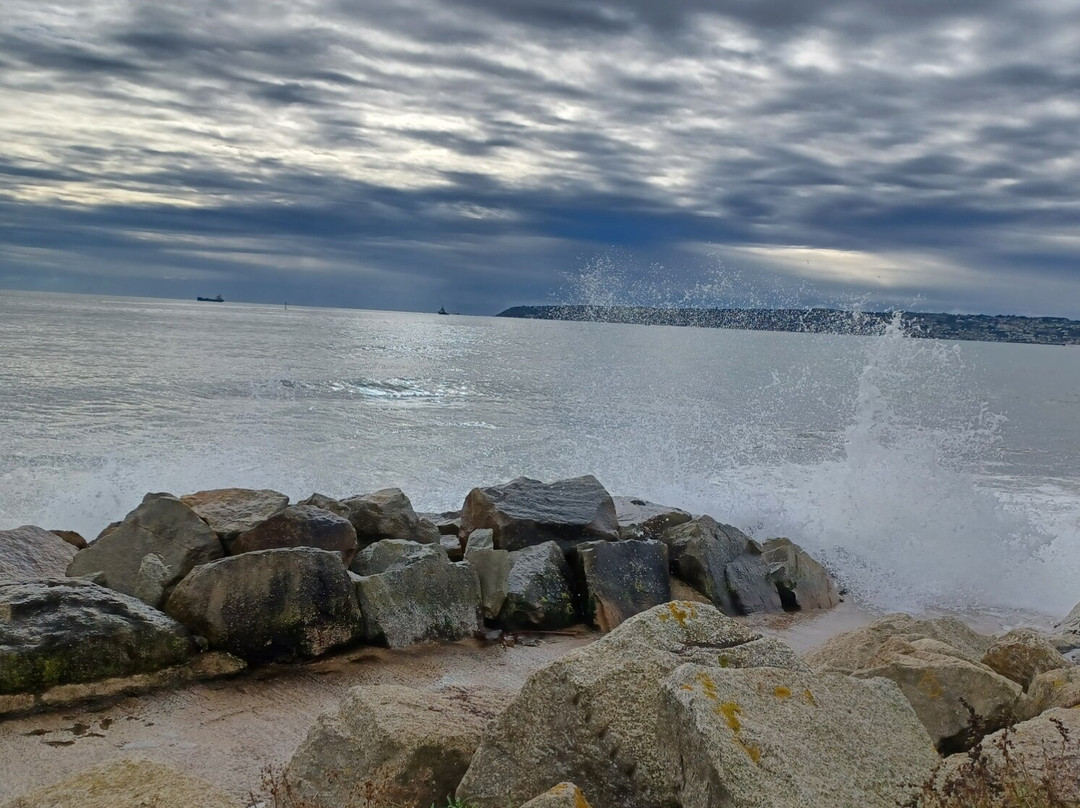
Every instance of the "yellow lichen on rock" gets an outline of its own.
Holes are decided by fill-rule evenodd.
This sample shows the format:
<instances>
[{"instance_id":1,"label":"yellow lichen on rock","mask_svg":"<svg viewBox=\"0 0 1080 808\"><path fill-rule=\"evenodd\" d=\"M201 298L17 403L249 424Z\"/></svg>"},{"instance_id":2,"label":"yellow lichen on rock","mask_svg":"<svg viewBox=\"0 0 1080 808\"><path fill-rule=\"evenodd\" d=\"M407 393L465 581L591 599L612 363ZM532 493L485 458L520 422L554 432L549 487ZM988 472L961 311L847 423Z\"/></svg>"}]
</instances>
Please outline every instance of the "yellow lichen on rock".
<instances>
[{"instance_id":1,"label":"yellow lichen on rock","mask_svg":"<svg viewBox=\"0 0 1080 808\"><path fill-rule=\"evenodd\" d=\"M737 716L741 713L741 709L737 703L733 702L725 702L716 707L716 712L724 717L731 730L736 733L740 732L741 728L741 723Z\"/></svg>"},{"instance_id":2,"label":"yellow lichen on rock","mask_svg":"<svg viewBox=\"0 0 1080 808\"><path fill-rule=\"evenodd\" d=\"M939 679L932 670L926 670L917 683L917 688L929 698L934 699L940 698L944 691L943 687Z\"/></svg>"},{"instance_id":3,"label":"yellow lichen on rock","mask_svg":"<svg viewBox=\"0 0 1080 808\"><path fill-rule=\"evenodd\" d=\"M690 601L672 601L667 604L668 613L660 613L657 618L662 622L667 622L673 619L682 627L685 627L688 620L697 618L698 614L695 604Z\"/></svg>"},{"instance_id":4,"label":"yellow lichen on rock","mask_svg":"<svg viewBox=\"0 0 1080 808\"><path fill-rule=\"evenodd\" d=\"M790 698L792 694L790 688L781 685L774 688L774 696L780 699L784 699L785 700Z\"/></svg>"}]
</instances>

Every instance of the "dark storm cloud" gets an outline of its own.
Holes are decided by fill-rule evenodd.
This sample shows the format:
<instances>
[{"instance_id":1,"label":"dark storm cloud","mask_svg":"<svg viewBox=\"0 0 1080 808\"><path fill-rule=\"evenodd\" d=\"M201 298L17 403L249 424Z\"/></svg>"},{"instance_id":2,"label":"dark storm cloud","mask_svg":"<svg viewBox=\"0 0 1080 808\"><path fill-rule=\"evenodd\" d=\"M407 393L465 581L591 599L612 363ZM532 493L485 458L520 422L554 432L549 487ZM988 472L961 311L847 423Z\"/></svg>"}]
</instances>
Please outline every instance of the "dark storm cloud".
<instances>
[{"instance_id":1,"label":"dark storm cloud","mask_svg":"<svg viewBox=\"0 0 1080 808\"><path fill-rule=\"evenodd\" d=\"M666 273L688 282L722 264L742 267L740 278L779 276L833 294L872 295L884 305L920 300L953 309L1015 308L1080 316L1078 156L1080 4L990 0L885 4L868 0L696 0L572 3L561 0L293 0L197 0L176 8L144 1L48 4L14 0L0 25L0 135L8 146L0 162L0 286L179 294L221 290L231 298L355 305L488 311L519 302L547 302L569 272L614 247L630 274Z\"/></svg>"}]
</instances>

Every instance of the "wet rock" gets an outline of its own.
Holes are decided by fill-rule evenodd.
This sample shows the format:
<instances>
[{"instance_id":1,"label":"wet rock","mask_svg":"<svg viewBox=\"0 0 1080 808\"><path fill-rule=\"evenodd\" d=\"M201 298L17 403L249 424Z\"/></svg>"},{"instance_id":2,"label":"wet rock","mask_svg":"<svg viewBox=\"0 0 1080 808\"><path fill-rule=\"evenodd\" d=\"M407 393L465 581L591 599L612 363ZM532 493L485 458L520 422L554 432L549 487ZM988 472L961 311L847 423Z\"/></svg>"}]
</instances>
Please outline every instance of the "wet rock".
<instances>
[{"instance_id":1,"label":"wet rock","mask_svg":"<svg viewBox=\"0 0 1080 808\"><path fill-rule=\"evenodd\" d=\"M738 614L772 613L783 611L783 605L777 587L770 578L770 566L763 556L760 545L752 541L748 543L746 551L726 566L724 572L726 584Z\"/></svg>"},{"instance_id":2,"label":"wet rock","mask_svg":"<svg viewBox=\"0 0 1080 808\"><path fill-rule=\"evenodd\" d=\"M1080 667L1072 666L1037 674L1029 684L1028 691L1019 708L1020 717L1024 719L1033 718L1044 712L1053 708L1073 708L1080 707Z\"/></svg>"},{"instance_id":3,"label":"wet rock","mask_svg":"<svg viewBox=\"0 0 1080 808\"><path fill-rule=\"evenodd\" d=\"M1035 676L1041 673L1065 667L1068 663L1048 637L1033 629L1015 629L997 638L983 656L981 661L993 670L1019 684L1026 689Z\"/></svg>"},{"instance_id":4,"label":"wet rock","mask_svg":"<svg viewBox=\"0 0 1080 808\"><path fill-rule=\"evenodd\" d=\"M476 571L466 562L451 563L438 545L428 545L432 551L387 567L385 571L375 574L352 577L363 618L363 636L366 641L397 648L424 642L460 640L473 635L481 623L480 584Z\"/></svg>"},{"instance_id":5,"label":"wet rock","mask_svg":"<svg viewBox=\"0 0 1080 808\"><path fill-rule=\"evenodd\" d=\"M288 507L251 529L238 535L228 547L231 556L254 551L295 547L308 547L337 552L346 566L351 562L357 551L357 539L355 530L348 520L327 510L309 505L296 505Z\"/></svg>"},{"instance_id":6,"label":"wet rock","mask_svg":"<svg viewBox=\"0 0 1080 808\"><path fill-rule=\"evenodd\" d=\"M0 585L0 693L38 691L49 687L152 671L185 661L194 649L190 635L179 623L134 598L79 579L53 578Z\"/></svg>"},{"instance_id":7,"label":"wet rock","mask_svg":"<svg viewBox=\"0 0 1080 808\"><path fill-rule=\"evenodd\" d=\"M139 570L146 555L156 554L170 571L164 586L166 593L195 567L222 557L225 551L218 537L194 511L178 499L167 494L148 494L140 505L128 515L115 530L99 538L86 549L77 552L68 567L67 575L80 576L98 572L103 574L109 588L134 596L139 582Z\"/></svg>"},{"instance_id":8,"label":"wet rock","mask_svg":"<svg viewBox=\"0 0 1080 808\"><path fill-rule=\"evenodd\" d=\"M510 553L506 550L493 549L492 530L479 530L473 532L469 539L463 558L476 570L479 579L484 617L490 620L496 620L506 599L508 588L508 579L511 566Z\"/></svg>"},{"instance_id":9,"label":"wet rock","mask_svg":"<svg viewBox=\"0 0 1080 808\"><path fill-rule=\"evenodd\" d=\"M1005 726L1015 718L1022 691L1020 686L982 664L964 659L958 655L944 653L938 642L931 640L908 641L895 636L884 644L866 666L851 675L862 679L885 678L896 683L929 733L938 749L944 753L967 750L985 734Z\"/></svg>"},{"instance_id":10,"label":"wet rock","mask_svg":"<svg viewBox=\"0 0 1080 808\"><path fill-rule=\"evenodd\" d=\"M557 630L579 621L575 595L571 583L571 571L558 544L552 541L509 553L510 568L507 578L507 593L498 618L499 624L511 630Z\"/></svg>"},{"instance_id":11,"label":"wet rock","mask_svg":"<svg viewBox=\"0 0 1080 808\"><path fill-rule=\"evenodd\" d=\"M311 548L290 548L247 552L195 568L173 591L166 604L166 612L206 639L211 648L224 650L250 661L260 662L318 656L336 646L351 642L359 634L360 616L352 583L338 553Z\"/></svg>"},{"instance_id":12,"label":"wet rock","mask_svg":"<svg viewBox=\"0 0 1080 808\"><path fill-rule=\"evenodd\" d=\"M762 657L775 660L775 647L763 648L759 658L751 647L762 637L708 605L672 601L630 618L609 634L533 673L510 705L489 727L457 791L457 798L483 808L501 808L522 803L563 781L577 783L595 805L611 808L668 808L675 800L656 730L661 681L685 661L716 665L720 655L742 648L739 664L761 664Z\"/></svg>"},{"instance_id":13,"label":"wet rock","mask_svg":"<svg viewBox=\"0 0 1080 808\"><path fill-rule=\"evenodd\" d=\"M63 577L77 549L53 532L32 525L25 525L14 529L0 531L0 583L28 580L45 577Z\"/></svg>"},{"instance_id":14,"label":"wet rock","mask_svg":"<svg viewBox=\"0 0 1080 808\"><path fill-rule=\"evenodd\" d=\"M564 782L556 785L544 793L527 802L520 808L591 808L582 791L573 783Z\"/></svg>"},{"instance_id":15,"label":"wet rock","mask_svg":"<svg viewBox=\"0 0 1080 808\"><path fill-rule=\"evenodd\" d=\"M775 584L785 610L790 611L832 608L840 603L839 595L832 580L825 568L800 547L786 538L776 538L766 541L763 546L764 556L770 568L769 579Z\"/></svg>"},{"instance_id":16,"label":"wet rock","mask_svg":"<svg viewBox=\"0 0 1080 808\"><path fill-rule=\"evenodd\" d=\"M317 507L348 519L349 517L349 508L337 499L315 492L307 498L298 502L297 505L305 505Z\"/></svg>"},{"instance_id":17,"label":"wet rock","mask_svg":"<svg viewBox=\"0 0 1080 808\"><path fill-rule=\"evenodd\" d=\"M210 783L171 766L159 762L140 759L124 759L111 761L90 768L53 785L42 788L3 804L3 808L139 808L193 808L243 808L245 803L230 797Z\"/></svg>"},{"instance_id":18,"label":"wet rock","mask_svg":"<svg viewBox=\"0 0 1080 808\"><path fill-rule=\"evenodd\" d=\"M589 542L578 545L577 554L582 590L583 611L586 619L604 631L610 631L630 617L671 600L668 569L667 548L662 542L651 540L626 540L614 542Z\"/></svg>"},{"instance_id":19,"label":"wet rock","mask_svg":"<svg viewBox=\"0 0 1080 808\"><path fill-rule=\"evenodd\" d=\"M286 495L270 490L257 490L237 488L228 488L202 491L181 496L180 500L202 518L219 537L227 549L235 538L278 514L288 506L290 500Z\"/></svg>"},{"instance_id":20,"label":"wet rock","mask_svg":"<svg viewBox=\"0 0 1080 808\"><path fill-rule=\"evenodd\" d=\"M548 484L522 476L505 485L473 489L466 498L461 517L461 534L466 537L475 530L488 528L494 531L495 548L513 551L555 540L563 551L589 540L615 540L619 538L619 527L612 498L595 477L585 476Z\"/></svg>"},{"instance_id":21,"label":"wet rock","mask_svg":"<svg viewBox=\"0 0 1080 808\"><path fill-rule=\"evenodd\" d=\"M332 808L373 804L363 798L370 793L379 805L444 806L460 781L481 738L485 724L496 715L510 697L504 691L455 689L431 692L393 685L351 687L336 713L319 717L289 763L285 777L297 802L312 808Z\"/></svg>"},{"instance_id":22,"label":"wet rock","mask_svg":"<svg viewBox=\"0 0 1080 808\"><path fill-rule=\"evenodd\" d=\"M871 661L890 638L897 637L907 640L932 639L951 647L958 654L971 661L978 661L991 645L992 638L976 632L960 621L950 617L919 619L903 614L890 614L869 624L835 636L822 645L806 653L805 658L814 669L845 673L850 673L869 666Z\"/></svg>"},{"instance_id":23,"label":"wet rock","mask_svg":"<svg viewBox=\"0 0 1080 808\"><path fill-rule=\"evenodd\" d=\"M797 805L837 808L894 808L911 800L938 760L928 735L895 685L879 680L862 682L837 674L816 674L772 668L739 669L689 664L680 667L664 681L660 694L658 748L672 780L678 804L684 808L714 808L718 806L754 806L758 808L786 808Z\"/></svg>"},{"instance_id":24,"label":"wet rock","mask_svg":"<svg viewBox=\"0 0 1080 808\"><path fill-rule=\"evenodd\" d=\"M692 515L680 509L650 502L643 499L617 496L613 498L621 539L659 539L666 529L688 522L692 519Z\"/></svg>"},{"instance_id":25,"label":"wet rock","mask_svg":"<svg viewBox=\"0 0 1080 808\"><path fill-rule=\"evenodd\" d=\"M709 598L717 608L730 615L767 611L781 611L782 605L774 584L768 581L769 567L761 555L760 547L747 536L733 526L720 524L710 517L703 516L664 531L661 538L668 547L672 572Z\"/></svg>"},{"instance_id":26,"label":"wet rock","mask_svg":"<svg viewBox=\"0 0 1080 808\"><path fill-rule=\"evenodd\" d=\"M64 540L73 546L77 549L84 549L89 546L87 541L79 532L68 530L58 530L54 529L50 531Z\"/></svg>"},{"instance_id":27,"label":"wet rock","mask_svg":"<svg viewBox=\"0 0 1080 808\"><path fill-rule=\"evenodd\" d=\"M364 547L374 542L386 539L398 539L427 544L439 542L439 530L430 522L422 519L416 514L408 497L399 488L388 488L367 494L351 497L340 502L348 509L348 518L356 530L359 546Z\"/></svg>"},{"instance_id":28,"label":"wet rock","mask_svg":"<svg viewBox=\"0 0 1080 808\"><path fill-rule=\"evenodd\" d=\"M396 539L385 539L369 545L359 552L350 567L351 571L360 576L376 575L393 569L401 569L420 560L431 558L445 563L450 560L439 544L422 544L412 541Z\"/></svg>"},{"instance_id":29,"label":"wet rock","mask_svg":"<svg viewBox=\"0 0 1080 808\"><path fill-rule=\"evenodd\" d=\"M981 808L1013 808L1017 806L1080 806L1080 710L1055 708L1034 718L988 736L970 753L953 755L946 759L934 779L934 787L919 803L920 808L935 808L942 805L969 805Z\"/></svg>"}]
</instances>

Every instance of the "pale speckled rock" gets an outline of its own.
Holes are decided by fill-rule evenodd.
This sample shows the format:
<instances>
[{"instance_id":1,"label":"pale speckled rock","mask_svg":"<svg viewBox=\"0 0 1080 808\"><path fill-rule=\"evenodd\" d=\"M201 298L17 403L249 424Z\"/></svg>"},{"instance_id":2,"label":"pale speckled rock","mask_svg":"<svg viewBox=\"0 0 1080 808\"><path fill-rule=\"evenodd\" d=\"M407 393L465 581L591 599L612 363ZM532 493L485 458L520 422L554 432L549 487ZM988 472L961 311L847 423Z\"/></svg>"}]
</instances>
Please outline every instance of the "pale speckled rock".
<instances>
[{"instance_id":1,"label":"pale speckled rock","mask_svg":"<svg viewBox=\"0 0 1080 808\"><path fill-rule=\"evenodd\" d=\"M919 619L903 614L889 614L869 624L832 637L822 645L807 652L804 657L813 669L844 673L850 673L865 667L886 642L894 636L911 641L927 638L942 642L952 647L969 659L978 660L989 648L992 638L976 632L960 621L950 617Z\"/></svg>"},{"instance_id":2,"label":"pale speckled rock","mask_svg":"<svg viewBox=\"0 0 1080 808\"><path fill-rule=\"evenodd\" d=\"M787 538L774 538L763 543L764 557L770 567L769 578L776 586L785 611L833 608L841 602L834 584L826 569L800 547Z\"/></svg>"},{"instance_id":3,"label":"pale speckled rock","mask_svg":"<svg viewBox=\"0 0 1080 808\"><path fill-rule=\"evenodd\" d=\"M134 597L138 585L140 565L148 554L158 554L170 574L163 587L168 591L197 566L221 558L224 554L222 543L214 532L193 510L178 499L168 494L148 494L140 505L125 517L117 528L95 540L89 547L76 553L67 569L69 576L81 576L97 572L104 574L107 587Z\"/></svg>"},{"instance_id":4,"label":"pale speckled rock","mask_svg":"<svg viewBox=\"0 0 1080 808\"><path fill-rule=\"evenodd\" d=\"M481 624L481 599L480 584L476 571L466 562L450 563L438 544L428 545L435 551L402 566L394 566L381 573L352 578L362 615L363 636L366 641L395 648L426 642L459 640L471 636Z\"/></svg>"},{"instance_id":5,"label":"pale speckled rock","mask_svg":"<svg viewBox=\"0 0 1080 808\"><path fill-rule=\"evenodd\" d=\"M475 529L493 529L496 548L513 551L554 540L565 551L583 542L594 540L615 540L619 538L619 526L612 498L596 478L590 475L551 483L520 477L504 485L473 489L466 497L461 516L461 535L468 537Z\"/></svg>"},{"instance_id":6,"label":"pale speckled rock","mask_svg":"<svg viewBox=\"0 0 1080 808\"><path fill-rule=\"evenodd\" d=\"M616 496L612 498L616 509L616 518L619 525L620 539L659 539L666 529L691 521L692 514L677 508L661 505L638 498Z\"/></svg>"},{"instance_id":7,"label":"pale speckled rock","mask_svg":"<svg viewBox=\"0 0 1080 808\"><path fill-rule=\"evenodd\" d=\"M224 650L248 660L260 662L318 656L333 647L351 642L360 632L360 616L353 585L338 553L305 547L255 551L232 556L198 567L177 586L167 601L166 612L208 640L211 648Z\"/></svg>"},{"instance_id":8,"label":"pale speckled rock","mask_svg":"<svg viewBox=\"0 0 1080 808\"><path fill-rule=\"evenodd\" d=\"M511 566L507 581L507 594L498 619L499 624L511 630L556 630L571 625L580 619L571 582L571 571L558 544L552 541L509 553Z\"/></svg>"},{"instance_id":9,"label":"pale speckled rock","mask_svg":"<svg viewBox=\"0 0 1080 808\"><path fill-rule=\"evenodd\" d=\"M463 559L476 570L479 579L484 617L489 620L497 619L508 593L508 579L511 567L510 553L506 550L494 549L492 531L488 530L479 530L470 535Z\"/></svg>"},{"instance_id":10,"label":"pale speckled rock","mask_svg":"<svg viewBox=\"0 0 1080 808\"><path fill-rule=\"evenodd\" d=\"M896 683L926 728L938 749L944 753L962 751L977 743L982 734L1001 728L1015 719L1022 691L1019 685L977 662L971 662L954 655L947 655L926 650L898 637L893 637L884 644L870 661L868 666L851 675L861 679L881 677Z\"/></svg>"},{"instance_id":11,"label":"pale speckled rock","mask_svg":"<svg viewBox=\"0 0 1080 808\"><path fill-rule=\"evenodd\" d=\"M0 693L38 691L57 685L78 683L151 671L184 661L194 649L189 634L179 623L136 599L79 579L53 578L0 585Z\"/></svg>"},{"instance_id":12,"label":"pale speckled rock","mask_svg":"<svg viewBox=\"0 0 1080 808\"><path fill-rule=\"evenodd\" d=\"M358 542L361 548L374 542L386 539L401 539L425 544L438 543L440 536L438 528L429 521L422 519L416 514L408 497L399 488L387 488L372 493L350 497L341 501L342 505L348 509L348 517L356 531Z\"/></svg>"},{"instance_id":13,"label":"pale speckled rock","mask_svg":"<svg viewBox=\"0 0 1080 808\"><path fill-rule=\"evenodd\" d=\"M1035 676L1041 673L1065 667L1068 663L1047 636L1033 629L1014 629L997 638L983 656L981 661L996 672L1016 682L1026 689Z\"/></svg>"},{"instance_id":14,"label":"pale speckled rock","mask_svg":"<svg viewBox=\"0 0 1080 808\"><path fill-rule=\"evenodd\" d=\"M167 587L171 577L171 571L161 557L155 553L145 555L140 563L136 581L134 596L146 604L156 608L161 604L165 596Z\"/></svg>"},{"instance_id":15,"label":"pale speckled rock","mask_svg":"<svg viewBox=\"0 0 1080 808\"><path fill-rule=\"evenodd\" d=\"M684 661L717 665L722 654L733 654L738 648L762 637L709 605L672 601L636 615L591 645L576 650L532 674L510 706L491 724L457 792L458 798L484 808L518 805L561 782L574 782L584 790L593 804L602 808L665 808L674 800L656 733L656 724L660 682ZM762 656L773 660L775 649L762 647ZM746 661L756 663L755 654L746 653Z\"/></svg>"},{"instance_id":16,"label":"pale speckled rock","mask_svg":"<svg viewBox=\"0 0 1080 808\"><path fill-rule=\"evenodd\" d=\"M1034 677L1019 709L1020 717L1030 719L1052 708L1073 708L1080 707L1080 667L1072 666L1040 673Z\"/></svg>"},{"instance_id":17,"label":"pale speckled rock","mask_svg":"<svg viewBox=\"0 0 1080 808\"><path fill-rule=\"evenodd\" d=\"M206 781L160 762L137 759L124 759L112 761L93 767L53 785L41 788L3 804L2 808L126 808L242 808L246 803L230 797Z\"/></svg>"},{"instance_id":18,"label":"pale speckled rock","mask_svg":"<svg viewBox=\"0 0 1080 808\"><path fill-rule=\"evenodd\" d=\"M25 525L14 529L0 531L0 582L12 582L51 577L63 577L76 552L77 548L51 531L31 525Z\"/></svg>"},{"instance_id":19,"label":"pale speckled rock","mask_svg":"<svg viewBox=\"0 0 1080 808\"><path fill-rule=\"evenodd\" d=\"M615 542L589 542L578 545L577 554L584 618L604 631L610 631L632 616L671 600L669 580L667 548L664 543L653 540L623 540Z\"/></svg>"},{"instance_id":20,"label":"pale speckled rock","mask_svg":"<svg viewBox=\"0 0 1080 808\"><path fill-rule=\"evenodd\" d=\"M521 808L591 808L583 792L574 783L564 782L554 786L546 792L525 803Z\"/></svg>"},{"instance_id":21,"label":"pale speckled rock","mask_svg":"<svg viewBox=\"0 0 1080 808\"><path fill-rule=\"evenodd\" d=\"M942 803L935 798L941 794L951 795L949 805L963 804L964 795L974 791L980 797L964 801L982 808L1014 808L1019 805L1080 806L1080 709L1054 708L1039 716L988 736L969 754L955 754L946 759L934 778L935 790L919 805L925 808L938 808ZM1054 802L1045 802L1036 795L1054 793ZM1016 800L1015 794L1030 794L1030 800ZM972 754L978 754L979 762L973 763ZM993 784L989 790L984 787L988 780ZM1003 744L1009 753L1007 758L1002 749Z\"/></svg>"},{"instance_id":22,"label":"pale speckled rock","mask_svg":"<svg viewBox=\"0 0 1080 808\"><path fill-rule=\"evenodd\" d=\"M356 532L349 520L330 511L311 505L295 505L288 507L227 543L227 551L232 555L261 550L278 549L293 547L310 547L337 552L346 566L350 564L357 552L357 539Z\"/></svg>"},{"instance_id":23,"label":"pale speckled rock","mask_svg":"<svg viewBox=\"0 0 1080 808\"><path fill-rule=\"evenodd\" d=\"M1056 629L1060 632L1080 635L1080 602L1078 602L1064 619L1056 625Z\"/></svg>"},{"instance_id":24,"label":"pale speckled rock","mask_svg":"<svg viewBox=\"0 0 1080 808\"><path fill-rule=\"evenodd\" d=\"M276 491L264 489L259 490L236 488L227 488L201 491L181 496L180 500L202 518L219 537L226 547L239 535L283 511L289 505L289 497Z\"/></svg>"},{"instance_id":25,"label":"pale speckled rock","mask_svg":"<svg viewBox=\"0 0 1080 808\"><path fill-rule=\"evenodd\" d=\"M835 808L895 808L914 796L919 785L929 776L938 759L930 738L895 685L879 680L861 682L839 674L817 674L773 668L735 669L686 664L678 668L661 686L658 732L658 746L681 808L715 808L722 805L743 808L788 808L795 805Z\"/></svg>"},{"instance_id":26,"label":"pale speckled rock","mask_svg":"<svg viewBox=\"0 0 1080 808\"><path fill-rule=\"evenodd\" d=\"M311 808L357 808L370 805L364 798L368 783L379 799L377 805L443 806L460 781L488 723L509 700L511 693L495 690L469 690L421 691L396 685L351 687L337 712L319 717L289 763L285 775L300 803Z\"/></svg>"}]
</instances>

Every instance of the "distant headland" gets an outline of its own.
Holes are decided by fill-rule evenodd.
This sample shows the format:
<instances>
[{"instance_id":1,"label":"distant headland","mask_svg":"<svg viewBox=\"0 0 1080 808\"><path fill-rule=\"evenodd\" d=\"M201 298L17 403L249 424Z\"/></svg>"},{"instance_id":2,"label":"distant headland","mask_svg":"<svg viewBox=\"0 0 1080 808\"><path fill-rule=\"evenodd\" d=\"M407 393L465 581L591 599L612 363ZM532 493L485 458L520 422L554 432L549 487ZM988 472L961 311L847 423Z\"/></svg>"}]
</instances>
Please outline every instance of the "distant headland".
<instances>
[{"instance_id":1,"label":"distant headland","mask_svg":"<svg viewBox=\"0 0 1080 808\"><path fill-rule=\"evenodd\" d=\"M537 319L720 328L816 333L868 335L879 332L897 316L887 312L863 312L822 308L784 309L660 308L625 306L547 305L543 306L516 306L501 312L496 316ZM1065 318L908 312L898 314L908 336L923 338L1060 345L1080 345L1080 321Z\"/></svg>"}]
</instances>

